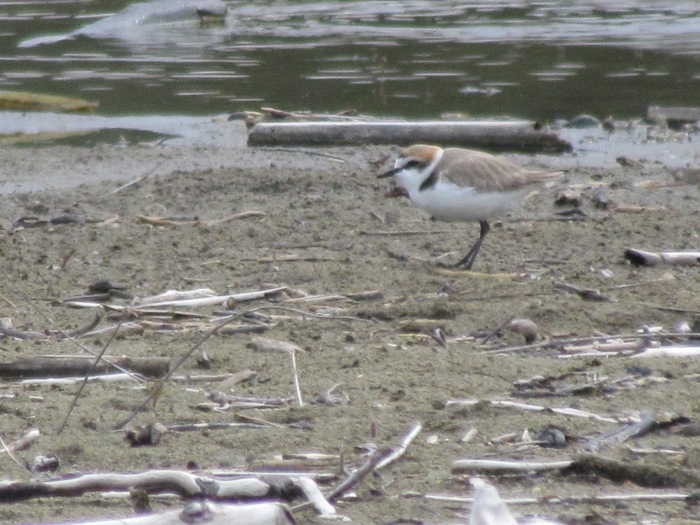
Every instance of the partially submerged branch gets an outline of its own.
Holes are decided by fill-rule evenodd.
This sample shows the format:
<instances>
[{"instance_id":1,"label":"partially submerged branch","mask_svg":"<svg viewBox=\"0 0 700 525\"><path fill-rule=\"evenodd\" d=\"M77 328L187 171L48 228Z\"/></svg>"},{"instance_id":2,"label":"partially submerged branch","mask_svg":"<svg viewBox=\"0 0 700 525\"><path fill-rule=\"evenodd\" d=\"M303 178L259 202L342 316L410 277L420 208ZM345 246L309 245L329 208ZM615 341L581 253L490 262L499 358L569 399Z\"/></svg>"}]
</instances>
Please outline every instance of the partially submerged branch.
<instances>
[{"instance_id":1,"label":"partially submerged branch","mask_svg":"<svg viewBox=\"0 0 700 525\"><path fill-rule=\"evenodd\" d=\"M375 121L371 122L303 122L263 123L257 124L249 131L248 146L331 145L348 145L385 144L406 145L417 143L440 144L444 145L503 150L534 151L548 151L559 152L572 150L572 145L554 133L539 129L536 124L526 121L429 121L417 122L395 121Z\"/></svg>"}]
</instances>

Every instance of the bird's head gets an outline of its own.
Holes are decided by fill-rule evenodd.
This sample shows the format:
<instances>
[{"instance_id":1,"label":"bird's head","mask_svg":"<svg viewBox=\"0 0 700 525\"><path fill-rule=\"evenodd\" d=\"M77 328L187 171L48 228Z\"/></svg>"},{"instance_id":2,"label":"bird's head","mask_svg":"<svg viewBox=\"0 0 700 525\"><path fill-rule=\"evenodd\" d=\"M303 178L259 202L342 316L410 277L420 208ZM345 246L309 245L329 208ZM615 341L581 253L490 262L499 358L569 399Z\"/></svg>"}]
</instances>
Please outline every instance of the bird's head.
<instances>
[{"instance_id":1,"label":"bird's head","mask_svg":"<svg viewBox=\"0 0 700 525\"><path fill-rule=\"evenodd\" d=\"M406 148L400 153L395 162L393 169L379 175L378 178L382 178L393 177L395 182L398 187L403 189L410 194L415 191L419 191L427 179L431 176L434 169L442 157L443 152L442 148L436 146L419 144Z\"/></svg>"}]
</instances>

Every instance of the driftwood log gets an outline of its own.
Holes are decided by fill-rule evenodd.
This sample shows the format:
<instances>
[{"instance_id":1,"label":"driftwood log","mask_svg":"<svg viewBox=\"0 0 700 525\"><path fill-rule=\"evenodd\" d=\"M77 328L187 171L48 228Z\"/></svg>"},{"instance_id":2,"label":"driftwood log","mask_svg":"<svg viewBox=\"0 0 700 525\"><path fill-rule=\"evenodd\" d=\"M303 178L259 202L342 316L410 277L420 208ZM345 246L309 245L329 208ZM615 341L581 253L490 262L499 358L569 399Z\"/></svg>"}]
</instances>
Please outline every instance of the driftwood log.
<instances>
[{"instance_id":1,"label":"driftwood log","mask_svg":"<svg viewBox=\"0 0 700 525\"><path fill-rule=\"evenodd\" d=\"M279 496L282 491L281 485L273 485L255 477L228 480L211 478L180 471L168 470L155 470L134 474L120 474L102 473L88 474L80 476L46 481L14 482L0 482L0 501L7 502L23 501L39 497L76 497L90 492L109 491L128 491L132 489L140 489L149 494L174 493L184 498L203 497L224 500L257 500Z\"/></svg>"},{"instance_id":2,"label":"driftwood log","mask_svg":"<svg viewBox=\"0 0 700 525\"><path fill-rule=\"evenodd\" d=\"M571 144L552 132L540 130L535 123L524 121L437 121L406 122L304 122L264 123L256 124L249 133L248 146L285 146L294 145L316 146L385 144L406 146L415 143L429 143L444 146L458 146L497 150L561 152L573 150Z\"/></svg>"},{"instance_id":3,"label":"driftwood log","mask_svg":"<svg viewBox=\"0 0 700 525\"><path fill-rule=\"evenodd\" d=\"M655 266L660 264L677 265L689 265L691 266L700 264L700 251L660 252L651 252L638 249L627 248L624 255L626 259L636 266Z\"/></svg>"},{"instance_id":4,"label":"driftwood log","mask_svg":"<svg viewBox=\"0 0 700 525\"><path fill-rule=\"evenodd\" d=\"M41 357L23 358L12 362L0 363L0 378L26 378L83 376L89 372L93 375L101 375L116 370L114 365L101 361L92 369L95 358L91 356L79 356L70 358L58 357ZM124 357L110 357L110 362L122 369L126 369L150 377L159 377L167 373L170 365L170 358L156 357L141 358L122 356Z\"/></svg>"}]
</instances>

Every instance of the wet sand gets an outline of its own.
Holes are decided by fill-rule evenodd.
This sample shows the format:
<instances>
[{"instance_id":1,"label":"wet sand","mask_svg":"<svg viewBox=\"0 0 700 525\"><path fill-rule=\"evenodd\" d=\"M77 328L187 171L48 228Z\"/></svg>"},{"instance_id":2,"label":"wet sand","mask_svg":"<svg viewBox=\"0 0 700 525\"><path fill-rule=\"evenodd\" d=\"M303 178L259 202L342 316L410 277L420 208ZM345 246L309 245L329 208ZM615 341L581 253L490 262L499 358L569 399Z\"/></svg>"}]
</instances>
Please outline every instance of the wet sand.
<instances>
[{"instance_id":1,"label":"wet sand","mask_svg":"<svg viewBox=\"0 0 700 525\"><path fill-rule=\"evenodd\" d=\"M564 385L609 378L605 387L561 397L521 396L520 401L623 417L649 409L660 415L698 417L697 358L564 357L552 348L492 355L486 349L525 344L522 336L506 331L484 343L469 336L488 334L512 316L534 320L544 338L630 333L650 325L672 330L681 321L692 323L694 315L667 309L698 310L700 282L694 267L633 268L622 256L628 246L660 251L698 249L700 226L698 185L676 185L671 172L658 163L641 167L572 167L560 181L529 199L521 209L496 221L472 272L444 273L437 264L458 261L478 235L477 224L451 225L432 221L406 200L382 198L385 183L374 177L391 163L392 148L378 147L310 150L248 150L242 147L180 149L168 146L102 145L89 148L62 146L23 148L3 147L3 164L17 181L75 181L82 184L48 184L49 189L0 196L0 248L3 260L2 313L18 330L45 331L57 326L69 330L89 324L95 311L67 308L60 300L86 293L89 285L104 278L138 296L205 287L222 294L282 285L314 295L329 296L379 291L375 300L326 300L285 304L318 315L302 318L291 312L267 311L276 325L263 336L293 342L307 351L298 358L300 387L307 406L240 412L282 425L274 428L168 433L157 447L131 448L111 428L142 400L147 391L129 384L89 384L63 434L55 433L73 398L75 387L25 387L3 384L2 393L17 393L19 397L2 400L3 440L13 441L35 426L44 434L32 448L17 455L24 459L54 453L61 459L60 475L75 472L122 472L156 468L184 469L193 460L202 470L255 468L279 454L302 452L343 453L348 466L363 461L356 447L372 441L380 447L395 445L411 421L421 421L423 429L402 460L356 489L356 498L338 504L338 511L359 523L384 523L404 517L429 522L465 522L466 505L423 499L424 494L470 495L466 477L450 473L451 461L462 458L557 460L579 454L586 439L615 429L615 423L485 406L467 408L446 404L449 399L509 399L517 394L514 382L542 375ZM192 357L181 369L186 374L257 371L256 380L233 388L236 396L292 397L294 393L288 358L252 351L252 335L214 336L203 346L214 367L203 372ZM598 523L690 523L697 510L680 502L632 501L621 504L516 506L516 514L541 513L583 523L591 514ZM550 472L537 475L487 476L506 497L594 495L661 491L598 477ZM129 502L90 495L79 498L35 501L0 506L0 521L21 523L132 515ZM697 438L676 433L672 427L602 451L605 457L680 468L699 474ZM234 412L204 412L195 408L219 383L168 384L154 408L139 416L135 423L233 422ZM179 357L199 339L198 331L150 331L116 339L109 346L110 355ZM82 351L71 341L0 339L1 361L43 354L77 354ZM522 447L496 437L527 430L533 438L550 424L566 431L568 448ZM138 214L217 220L242 211L262 211L266 215L214 224L155 226L138 221ZM554 195L568 185L581 188L584 221L560 221ZM404 334L401 323L423 318L446 333L446 347L426 334ZM310 404L313 397L340 383L348 401L339 405ZM600 290L608 301L589 301L555 286L559 282ZM19 217L53 218L69 215L78 222L12 228ZM655 379L631 388L612 382L636 373L641 366ZM535 168L561 164L561 158L508 156ZM2 478L26 479L28 475L5 458ZM679 449L680 455L636 454L633 447ZM624 208L597 209L593 197L600 192ZM257 301L238 305L239 311L283 302ZM153 170L152 176L112 194L115 189ZM81 340L95 351L107 342L103 338ZM460 440L471 427L478 432L470 442ZM667 492L690 492L694 487L668 487ZM169 501L153 503L156 510L175 505ZM307 511L298 522L315 521ZM210 316L214 307L195 309Z\"/></svg>"}]
</instances>

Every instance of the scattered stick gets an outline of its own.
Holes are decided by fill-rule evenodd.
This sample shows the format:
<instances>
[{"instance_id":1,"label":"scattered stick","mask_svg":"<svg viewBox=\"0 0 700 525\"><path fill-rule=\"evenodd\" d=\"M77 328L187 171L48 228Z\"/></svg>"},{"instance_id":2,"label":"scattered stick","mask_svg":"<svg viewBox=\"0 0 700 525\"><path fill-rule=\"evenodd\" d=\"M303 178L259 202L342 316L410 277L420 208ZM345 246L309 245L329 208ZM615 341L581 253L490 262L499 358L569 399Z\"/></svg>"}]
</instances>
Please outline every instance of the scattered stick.
<instances>
[{"instance_id":1,"label":"scattered stick","mask_svg":"<svg viewBox=\"0 0 700 525\"><path fill-rule=\"evenodd\" d=\"M359 232L361 235L374 236L399 236L422 235L445 234L450 233L454 233L454 231L448 230L405 230L401 231L387 230L378 230L372 231L366 230L362 230Z\"/></svg>"},{"instance_id":2,"label":"scattered stick","mask_svg":"<svg viewBox=\"0 0 700 525\"><path fill-rule=\"evenodd\" d=\"M162 162L157 164L150 170L145 174L138 177L128 182L109 192L108 195L113 195L122 191L146 179L152 175L155 171L161 167Z\"/></svg>"},{"instance_id":3,"label":"scattered stick","mask_svg":"<svg viewBox=\"0 0 700 525\"><path fill-rule=\"evenodd\" d=\"M274 352L281 352L290 355L292 364L293 378L297 402L300 407L304 406L299 383L296 359L296 353L306 353L303 349L297 345L289 342L256 337L253 340L252 344L257 351Z\"/></svg>"},{"instance_id":4,"label":"scattered stick","mask_svg":"<svg viewBox=\"0 0 700 525\"><path fill-rule=\"evenodd\" d=\"M700 251L663 252L651 252L638 249L629 248L623 253L626 259L635 266L655 266L660 264L677 265L689 265L691 266L700 264Z\"/></svg>"},{"instance_id":5,"label":"scattered stick","mask_svg":"<svg viewBox=\"0 0 700 525\"><path fill-rule=\"evenodd\" d=\"M559 504L576 504L580 505L599 504L608 504L612 502L643 501L682 501L687 500L692 497L692 493L668 493L664 492L659 494L648 494L650 493L589 496L548 496L542 499L534 498L521 498L504 500L508 505ZM431 500L461 504L468 503L472 503L475 499L462 496L456 496L433 494L426 494L425 498Z\"/></svg>"},{"instance_id":6,"label":"scattered stick","mask_svg":"<svg viewBox=\"0 0 700 525\"><path fill-rule=\"evenodd\" d=\"M217 422L213 423L195 423L166 425L165 427L168 431L181 432L207 430L218 430L236 428L261 429L267 426L274 426L270 424L266 425L260 424L237 422Z\"/></svg>"},{"instance_id":7,"label":"scattered stick","mask_svg":"<svg viewBox=\"0 0 700 525\"><path fill-rule=\"evenodd\" d=\"M39 340L57 338L59 339L80 337L97 326L101 319L98 314L88 325L71 331L62 331L60 330L52 333L47 331L39 332L20 331L7 327L0 326L0 333L6 336L24 340Z\"/></svg>"},{"instance_id":8,"label":"scattered stick","mask_svg":"<svg viewBox=\"0 0 700 525\"><path fill-rule=\"evenodd\" d=\"M0 299L1 299L7 303L11 308L16 308L16 305L7 297L1 292L0 293Z\"/></svg>"},{"instance_id":9,"label":"scattered stick","mask_svg":"<svg viewBox=\"0 0 700 525\"><path fill-rule=\"evenodd\" d=\"M391 453L384 458L376 465L375 470L378 470L384 468L397 460L404 455L408 447L422 429L421 423L415 420L409 427L408 431L398 446L391 450Z\"/></svg>"},{"instance_id":10,"label":"scattered stick","mask_svg":"<svg viewBox=\"0 0 700 525\"><path fill-rule=\"evenodd\" d=\"M94 359L88 371L86 371L84 379L74 396L66 414L62 422L57 431L59 435L66 426L71 415L84 389L88 382L89 378L95 370L105 353L116 336L123 320L120 320L116 330L114 331L112 335L103 346L102 350L100 352Z\"/></svg>"},{"instance_id":11,"label":"scattered stick","mask_svg":"<svg viewBox=\"0 0 700 525\"><path fill-rule=\"evenodd\" d=\"M353 115L357 112L354 110L345 110L339 113L333 114L323 114L308 112L295 112L269 107L261 107L260 109L265 115L277 119L286 118L284 119L305 120L316 120L339 121L363 121L368 119Z\"/></svg>"},{"instance_id":12,"label":"scattered stick","mask_svg":"<svg viewBox=\"0 0 700 525\"><path fill-rule=\"evenodd\" d=\"M292 478L292 482L301 489L309 503L312 504L318 515L323 516L332 516L336 514L336 511L332 504L324 497L315 481L314 482L311 478L304 476Z\"/></svg>"},{"instance_id":13,"label":"scattered stick","mask_svg":"<svg viewBox=\"0 0 700 525\"><path fill-rule=\"evenodd\" d=\"M18 382L19 385L26 386L45 386L74 385L86 381L85 375L80 376L56 378L43 378L25 379ZM88 383L102 382L109 383L132 382L145 382L145 379L139 375L131 372L127 373L118 373L99 375L90 375L87 379Z\"/></svg>"},{"instance_id":14,"label":"scattered stick","mask_svg":"<svg viewBox=\"0 0 700 525\"><path fill-rule=\"evenodd\" d=\"M498 460L462 459L453 461L451 469L454 474L477 471L488 472L538 472L552 470L560 470L569 467L573 464L573 459L547 462L512 461Z\"/></svg>"},{"instance_id":15,"label":"scattered stick","mask_svg":"<svg viewBox=\"0 0 700 525\"><path fill-rule=\"evenodd\" d=\"M529 411L543 411L570 417L579 417L592 419L603 422L613 423L617 423L620 419L609 416L604 416L589 412L569 407L548 407L537 405L522 403L509 400L489 400L465 399L463 400L447 400L446 406L454 405L461 406L474 406L482 404L487 404L494 407L498 407L519 409Z\"/></svg>"},{"instance_id":16,"label":"scattered stick","mask_svg":"<svg viewBox=\"0 0 700 525\"><path fill-rule=\"evenodd\" d=\"M663 332L659 333L640 333L616 335L608 335L546 340L532 344L485 350L483 353L490 354L496 354L517 352L548 348L554 348L561 347L565 345L571 345L592 344L598 342L605 342L613 340L636 340L640 339L645 340L660 338L686 338L695 336L700 334L680 332Z\"/></svg>"},{"instance_id":17,"label":"scattered stick","mask_svg":"<svg viewBox=\"0 0 700 525\"><path fill-rule=\"evenodd\" d=\"M587 288L581 288L567 283L555 281L553 284L556 288L559 288L571 292L575 293L583 299L599 301L610 301L611 299L605 296L603 296L599 290Z\"/></svg>"},{"instance_id":18,"label":"scattered stick","mask_svg":"<svg viewBox=\"0 0 700 525\"><path fill-rule=\"evenodd\" d=\"M133 410L129 416L115 425L114 430L121 429L140 413L141 410L149 403L158 397L163 386L166 382L184 363L196 351L211 337L228 324L245 314L241 313L229 316L204 335L186 352L180 358L172 367L167 374L160 379L154 386L147 397Z\"/></svg>"},{"instance_id":19,"label":"scattered stick","mask_svg":"<svg viewBox=\"0 0 700 525\"><path fill-rule=\"evenodd\" d=\"M262 409L279 408L287 406L294 399L290 398L258 398L235 396L228 395L221 392L216 392L209 395L211 402L198 404L197 408L206 410L223 411L231 409Z\"/></svg>"},{"instance_id":20,"label":"scattered stick","mask_svg":"<svg viewBox=\"0 0 700 525\"><path fill-rule=\"evenodd\" d=\"M333 501L362 481L365 477L376 469L377 465L383 461L387 457L393 454L392 449L386 449L376 452L368 461L355 471L338 485L326 496L329 501ZM298 510L296 508L292 510Z\"/></svg>"},{"instance_id":21,"label":"scattered stick","mask_svg":"<svg viewBox=\"0 0 700 525\"><path fill-rule=\"evenodd\" d=\"M150 308L180 306L197 306L224 305L230 302L236 303L262 299L268 299L290 290L285 286L281 286L262 290L223 295L218 295L212 290L207 288L184 291L171 290L162 294L154 296L146 297L134 300L134 304L129 307L122 307L118 306L112 307L116 310L123 309L127 309L138 312L140 308L147 306Z\"/></svg>"},{"instance_id":22,"label":"scattered stick","mask_svg":"<svg viewBox=\"0 0 700 525\"><path fill-rule=\"evenodd\" d=\"M95 357L85 356L64 357L59 356L39 356L23 358L7 363L0 363L0 377L11 379L17 378L65 377L81 375L94 375L103 374L115 370L115 365L146 377L158 377L164 375L169 367L170 359L166 357L148 357L142 358L122 356L112 358L112 364L101 361L95 365Z\"/></svg>"},{"instance_id":23,"label":"scattered stick","mask_svg":"<svg viewBox=\"0 0 700 525\"><path fill-rule=\"evenodd\" d=\"M195 225L212 226L221 224L235 220L252 217L263 217L267 215L263 212L259 211L247 211L230 215L223 218L211 220L192 219L172 217L149 216L137 215L136 218L141 222L158 226L170 226Z\"/></svg>"},{"instance_id":24,"label":"scattered stick","mask_svg":"<svg viewBox=\"0 0 700 525\"><path fill-rule=\"evenodd\" d=\"M654 414L650 412L644 412L639 422L621 428L597 438L590 440L584 445L584 449L590 452L598 452L601 448L615 444L618 444L634 437L638 437L647 433L656 425L656 420Z\"/></svg>"},{"instance_id":25,"label":"scattered stick","mask_svg":"<svg viewBox=\"0 0 700 525\"><path fill-rule=\"evenodd\" d=\"M205 496L211 499L223 499L256 500L278 496L276 488L258 478L245 478L230 480L220 480L197 475L188 472L169 470L154 470L132 474L98 473L47 481L11 482L0 485L0 499L4 502L17 502L39 497L77 497L91 492L108 491L127 491L133 489L141 489L150 494L174 493L184 498L191 498L195 496Z\"/></svg>"}]
</instances>

